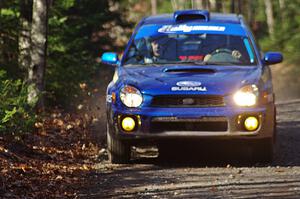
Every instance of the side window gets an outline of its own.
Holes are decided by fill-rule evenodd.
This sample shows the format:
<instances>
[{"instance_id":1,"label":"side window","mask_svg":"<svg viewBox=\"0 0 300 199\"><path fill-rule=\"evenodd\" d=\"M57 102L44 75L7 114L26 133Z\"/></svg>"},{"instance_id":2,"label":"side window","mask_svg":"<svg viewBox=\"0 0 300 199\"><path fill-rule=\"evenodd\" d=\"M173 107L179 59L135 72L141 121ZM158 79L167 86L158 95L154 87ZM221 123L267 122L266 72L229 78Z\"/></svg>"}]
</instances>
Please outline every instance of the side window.
<instances>
[{"instance_id":1,"label":"side window","mask_svg":"<svg viewBox=\"0 0 300 199\"><path fill-rule=\"evenodd\" d=\"M149 57L150 55L149 50L149 46L146 44L148 43L145 38L143 38L135 41L135 45L137 50L137 54L140 56L145 57Z\"/></svg>"}]
</instances>

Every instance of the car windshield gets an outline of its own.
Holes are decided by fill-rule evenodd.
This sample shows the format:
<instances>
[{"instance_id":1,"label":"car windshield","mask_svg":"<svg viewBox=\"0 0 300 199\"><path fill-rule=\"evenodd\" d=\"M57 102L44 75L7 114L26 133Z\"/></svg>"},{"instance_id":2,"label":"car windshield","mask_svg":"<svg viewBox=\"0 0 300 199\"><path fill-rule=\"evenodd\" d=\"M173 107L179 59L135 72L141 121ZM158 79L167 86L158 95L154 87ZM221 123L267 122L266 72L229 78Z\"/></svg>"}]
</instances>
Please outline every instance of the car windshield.
<instances>
[{"instance_id":1,"label":"car windshield","mask_svg":"<svg viewBox=\"0 0 300 199\"><path fill-rule=\"evenodd\" d=\"M202 65L206 64L213 65L256 65L256 58L252 46L245 33L241 33L237 34L238 30L230 30L224 26L190 26L183 25L179 26L165 25L145 25L140 28L135 36L131 45L123 60L123 65L127 66L138 65L173 64L189 63L193 64Z\"/></svg>"}]
</instances>

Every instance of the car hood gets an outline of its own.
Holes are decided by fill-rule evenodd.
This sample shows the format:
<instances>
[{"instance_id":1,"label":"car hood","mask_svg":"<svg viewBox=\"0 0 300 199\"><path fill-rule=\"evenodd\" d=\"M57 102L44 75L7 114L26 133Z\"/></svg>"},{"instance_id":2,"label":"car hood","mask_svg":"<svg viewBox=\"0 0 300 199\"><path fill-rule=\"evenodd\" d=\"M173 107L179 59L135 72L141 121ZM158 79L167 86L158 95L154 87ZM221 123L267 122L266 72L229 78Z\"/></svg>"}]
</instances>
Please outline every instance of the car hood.
<instances>
[{"instance_id":1,"label":"car hood","mask_svg":"<svg viewBox=\"0 0 300 199\"><path fill-rule=\"evenodd\" d=\"M256 84L258 81L261 74L261 70L260 67L254 66L198 66L180 65L176 66L151 66L129 67L122 67L119 72L119 77L123 84L128 84L137 87L143 94L156 95L189 94L193 95L194 94L221 95L227 95L233 93L243 86L249 84ZM177 82L184 82L183 85Z\"/></svg>"}]
</instances>

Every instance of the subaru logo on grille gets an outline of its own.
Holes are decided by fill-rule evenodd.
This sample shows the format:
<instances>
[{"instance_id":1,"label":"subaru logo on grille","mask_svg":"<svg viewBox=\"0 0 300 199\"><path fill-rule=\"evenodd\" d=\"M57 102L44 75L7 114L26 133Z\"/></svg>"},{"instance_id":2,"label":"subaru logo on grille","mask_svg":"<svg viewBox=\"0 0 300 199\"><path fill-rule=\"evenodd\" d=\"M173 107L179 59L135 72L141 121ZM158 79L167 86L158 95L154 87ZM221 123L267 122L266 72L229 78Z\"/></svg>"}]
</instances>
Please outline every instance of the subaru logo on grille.
<instances>
[{"instance_id":1,"label":"subaru logo on grille","mask_svg":"<svg viewBox=\"0 0 300 199\"><path fill-rule=\"evenodd\" d=\"M195 101L193 98L185 98L182 100L182 104L185 105L193 105Z\"/></svg>"},{"instance_id":2,"label":"subaru logo on grille","mask_svg":"<svg viewBox=\"0 0 300 199\"><path fill-rule=\"evenodd\" d=\"M179 81L181 82L177 82L176 85L180 87L194 87L201 86L201 82L193 81Z\"/></svg>"}]
</instances>

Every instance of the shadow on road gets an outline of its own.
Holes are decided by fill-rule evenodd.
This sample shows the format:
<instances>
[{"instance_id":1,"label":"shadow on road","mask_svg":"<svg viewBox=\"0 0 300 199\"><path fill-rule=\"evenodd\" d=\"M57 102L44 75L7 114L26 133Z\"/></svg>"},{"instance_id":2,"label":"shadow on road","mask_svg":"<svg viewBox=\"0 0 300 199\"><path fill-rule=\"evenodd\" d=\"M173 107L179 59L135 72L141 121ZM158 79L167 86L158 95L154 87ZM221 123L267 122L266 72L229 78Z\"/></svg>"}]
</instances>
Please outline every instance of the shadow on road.
<instances>
[{"instance_id":1,"label":"shadow on road","mask_svg":"<svg viewBox=\"0 0 300 199\"><path fill-rule=\"evenodd\" d=\"M292 166L300 166L300 119L300 110L296 107L300 107L300 102L296 103L289 103L278 106L277 129L277 141L275 147L274 159L272 163L259 163L251 158L251 152L245 147L248 143L247 142L233 141L206 141L195 143L187 143L181 142L175 143L171 146L167 146L173 149L168 151L168 153L158 158L146 158L136 159L131 163L142 164L154 164L162 166L195 166L199 167L214 166L219 166L223 167L228 165L235 166L281 166L285 167Z\"/></svg>"},{"instance_id":2,"label":"shadow on road","mask_svg":"<svg viewBox=\"0 0 300 199\"><path fill-rule=\"evenodd\" d=\"M300 166L300 155L299 157L300 151L300 121L291 121L289 122L279 122L277 126L278 135L277 140L276 149L276 153L275 157L274 164L281 166Z\"/></svg>"},{"instance_id":3,"label":"shadow on road","mask_svg":"<svg viewBox=\"0 0 300 199\"><path fill-rule=\"evenodd\" d=\"M136 159L133 159L131 163L136 164L153 164L158 166L167 167L223 167L234 166L238 167L245 166L265 166L265 163L258 163L256 158L254 158L250 147L251 143L250 144L245 142L233 141L225 140L227 141L210 141L202 140L197 142L181 143L182 144L176 143L168 144L167 146L168 150L162 149L163 151L159 152L156 157L146 158L147 154L144 153L142 158L139 157L139 154L135 155Z\"/></svg>"}]
</instances>

